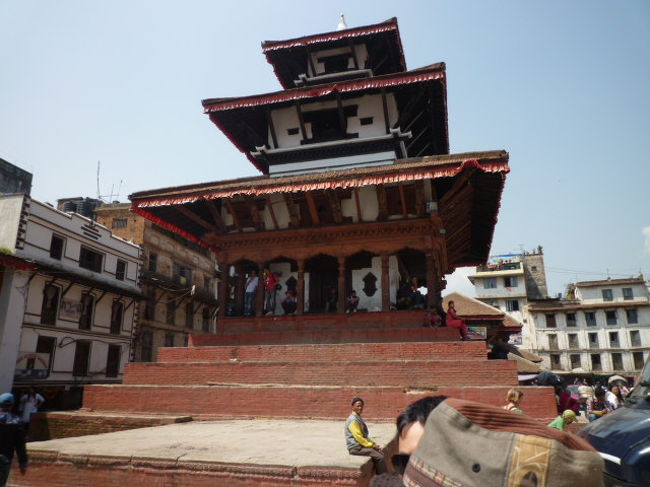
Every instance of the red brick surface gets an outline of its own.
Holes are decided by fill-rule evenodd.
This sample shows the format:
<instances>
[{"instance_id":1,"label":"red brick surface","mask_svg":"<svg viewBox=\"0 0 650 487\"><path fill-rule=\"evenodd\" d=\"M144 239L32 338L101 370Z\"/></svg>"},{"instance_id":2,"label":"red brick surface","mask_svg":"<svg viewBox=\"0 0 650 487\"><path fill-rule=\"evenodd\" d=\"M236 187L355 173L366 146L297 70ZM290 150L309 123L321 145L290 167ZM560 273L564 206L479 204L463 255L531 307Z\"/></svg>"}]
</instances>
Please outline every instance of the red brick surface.
<instances>
[{"instance_id":1,"label":"red brick surface","mask_svg":"<svg viewBox=\"0 0 650 487\"><path fill-rule=\"evenodd\" d=\"M278 344L317 344L340 343L371 343L406 342L459 341L460 336L458 330L454 328L420 328L406 329L327 329L319 331L276 331L242 332L227 334L191 335L189 345L194 346L239 345Z\"/></svg>"},{"instance_id":2,"label":"red brick surface","mask_svg":"<svg viewBox=\"0 0 650 487\"><path fill-rule=\"evenodd\" d=\"M393 360L397 359L420 360L485 360L487 356L485 343L481 341L465 342L456 341L452 342L416 342L382 343L329 344L313 345L260 345L238 346L186 347L158 348L158 362L217 362L235 359L242 361L292 361L296 362L353 360L360 357L366 357L371 360Z\"/></svg>"},{"instance_id":3,"label":"red brick surface","mask_svg":"<svg viewBox=\"0 0 650 487\"><path fill-rule=\"evenodd\" d=\"M405 387L330 387L307 386L271 387L247 386L164 386L95 385L86 387L83 406L93 410L127 412L143 412L161 414L182 414L193 415L195 419L208 418L301 418L338 419L345 418L349 412L349 402L352 397L361 396L367 402L364 414L369 420L392 421L406 405L426 395L439 394L500 406L504 404L509 386L473 387L440 387L436 391ZM538 418L552 418L556 416L554 389L546 387L522 387L526 394L522 407L526 414Z\"/></svg>"},{"instance_id":4,"label":"red brick surface","mask_svg":"<svg viewBox=\"0 0 650 487\"><path fill-rule=\"evenodd\" d=\"M311 362L307 363L285 362L231 362L209 363L129 363L125 375L124 384L206 385L211 383L356 386L409 386L428 387L459 385L469 386L482 385L517 385L516 362L504 360L492 360L481 363L474 361L417 361L411 360L385 361L341 362Z\"/></svg>"}]
</instances>

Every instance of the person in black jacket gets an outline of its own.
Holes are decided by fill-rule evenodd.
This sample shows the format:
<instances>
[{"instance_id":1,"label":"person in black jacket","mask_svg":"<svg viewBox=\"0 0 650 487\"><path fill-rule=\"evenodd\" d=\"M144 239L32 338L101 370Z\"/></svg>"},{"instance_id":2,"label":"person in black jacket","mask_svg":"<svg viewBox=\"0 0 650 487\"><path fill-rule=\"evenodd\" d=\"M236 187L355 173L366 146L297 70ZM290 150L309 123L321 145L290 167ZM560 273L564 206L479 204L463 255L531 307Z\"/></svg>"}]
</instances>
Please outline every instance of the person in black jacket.
<instances>
[{"instance_id":1,"label":"person in black jacket","mask_svg":"<svg viewBox=\"0 0 650 487\"><path fill-rule=\"evenodd\" d=\"M15 401L14 396L10 393L4 393L0 395L0 487L4 487L7 481L11 468L12 459L15 451L18 457L20 471L23 476L26 472L27 466L27 456L25 444L25 432L19 417L12 413L12 409Z\"/></svg>"}]
</instances>

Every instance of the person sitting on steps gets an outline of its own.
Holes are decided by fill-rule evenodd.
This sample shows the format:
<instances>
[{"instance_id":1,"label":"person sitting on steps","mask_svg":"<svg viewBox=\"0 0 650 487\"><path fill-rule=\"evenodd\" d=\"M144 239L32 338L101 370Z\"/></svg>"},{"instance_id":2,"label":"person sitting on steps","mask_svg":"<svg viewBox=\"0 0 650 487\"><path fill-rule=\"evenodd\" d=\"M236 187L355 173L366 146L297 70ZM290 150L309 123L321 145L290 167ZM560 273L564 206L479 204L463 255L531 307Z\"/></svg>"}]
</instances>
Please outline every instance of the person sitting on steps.
<instances>
[{"instance_id":1,"label":"person sitting on steps","mask_svg":"<svg viewBox=\"0 0 650 487\"><path fill-rule=\"evenodd\" d=\"M359 302L359 298L356 294L356 290L352 290L346 301L346 312L349 313L353 313L357 311L358 306Z\"/></svg>"},{"instance_id":2,"label":"person sitting on steps","mask_svg":"<svg viewBox=\"0 0 650 487\"><path fill-rule=\"evenodd\" d=\"M294 290L288 290L285 294L287 295L281 304L284 311L285 315L292 315L296 312L297 306L297 301Z\"/></svg>"}]
</instances>

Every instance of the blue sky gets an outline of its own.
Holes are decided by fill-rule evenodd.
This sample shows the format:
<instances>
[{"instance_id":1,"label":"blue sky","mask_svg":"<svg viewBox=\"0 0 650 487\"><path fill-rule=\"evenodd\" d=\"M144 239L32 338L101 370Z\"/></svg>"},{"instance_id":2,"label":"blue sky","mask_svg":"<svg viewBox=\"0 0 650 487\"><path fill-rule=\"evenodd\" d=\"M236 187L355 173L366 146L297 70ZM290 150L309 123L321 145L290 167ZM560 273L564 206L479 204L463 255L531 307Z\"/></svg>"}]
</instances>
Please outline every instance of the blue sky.
<instances>
[{"instance_id":1,"label":"blue sky","mask_svg":"<svg viewBox=\"0 0 650 487\"><path fill-rule=\"evenodd\" d=\"M260 41L287 38L335 29L340 11L345 13L350 28L397 17L409 69L441 61L447 62L449 130L452 152L503 149L509 151L512 171L508 177L492 248L496 254L543 246L551 293L561 292L572 281L650 273L649 158L645 148L650 132L650 3L644 0L610 1L419 1L294 2L140 1L0 1L0 156L34 174L33 197L45 201L76 195L96 196L97 161L101 161L101 195L119 191L120 199L140 190L253 175L257 172L203 114L200 99L261 93L280 88L261 52ZM463 277L450 279L449 289L468 293L471 286Z\"/></svg>"}]
</instances>

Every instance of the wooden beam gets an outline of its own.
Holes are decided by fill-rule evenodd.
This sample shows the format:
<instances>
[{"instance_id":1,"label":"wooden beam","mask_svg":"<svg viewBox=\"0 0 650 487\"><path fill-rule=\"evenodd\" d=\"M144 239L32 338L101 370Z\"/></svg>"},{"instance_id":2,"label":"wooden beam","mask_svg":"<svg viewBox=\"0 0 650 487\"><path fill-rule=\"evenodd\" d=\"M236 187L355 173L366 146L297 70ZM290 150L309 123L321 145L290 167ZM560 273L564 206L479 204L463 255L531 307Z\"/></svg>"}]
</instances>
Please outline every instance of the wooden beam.
<instances>
[{"instance_id":1,"label":"wooden beam","mask_svg":"<svg viewBox=\"0 0 650 487\"><path fill-rule=\"evenodd\" d=\"M307 200L308 206L312 220L314 226L320 226L320 220L314 199L313 200L313 195L311 191L307 191L305 194Z\"/></svg>"},{"instance_id":2,"label":"wooden beam","mask_svg":"<svg viewBox=\"0 0 650 487\"><path fill-rule=\"evenodd\" d=\"M269 107L266 108L266 113L267 121L270 131L273 144L273 148L278 148L278 144L277 137L272 117L271 112Z\"/></svg>"},{"instance_id":3,"label":"wooden beam","mask_svg":"<svg viewBox=\"0 0 650 487\"><path fill-rule=\"evenodd\" d=\"M414 108L418 106L425 95L421 94L418 96L411 98L404 109L400 111L400 115L396 123L392 127L395 128L399 127L406 122Z\"/></svg>"},{"instance_id":4,"label":"wooden beam","mask_svg":"<svg viewBox=\"0 0 650 487\"><path fill-rule=\"evenodd\" d=\"M385 88L382 88L381 91L382 100L383 112L385 128L385 133L388 134L390 133L390 128L389 117L387 101L386 91Z\"/></svg>"},{"instance_id":5,"label":"wooden beam","mask_svg":"<svg viewBox=\"0 0 650 487\"><path fill-rule=\"evenodd\" d=\"M299 102L296 99L295 104L295 105L299 121L301 133L303 140L307 140L308 138L307 137L305 125Z\"/></svg>"},{"instance_id":6,"label":"wooden beam","mask_svg":"<svg viewBox=\"0 0 650 487\"><path fill-rule=\"evenodd\" d=\"M125 312L127 310L134 304L136 300L134 299L132 299L130 303L125 307L123 311Z\"/></svg>"},{"instance_id":7,"label":"wooden beam","mask_svg":"<svg viewBox=\"0 0 650 487\"><path fill-rule=\"evenodd\" d=\"M426 211L425 193L424 180L416 181L415 190L415 211L417 216L421 217L425 215Z\"/></svg>"},{"instance_id":8,"label":"wooden beam","mask_svg":"<svg viewBox=\"0 0 650 487\"><path fill-rule=\"evenodd\" d=\"M225 223L218 208L213 200L205 200L205 202L216 226L222 233L226 233L227 231Z\"/></svg>"},{"instance_id":9,"label":"wooden beam","mask_svg":"<svg viewBox=\"0 0 650 487\"><path fill-rule=\"evenodd\" d=\"M103 292L100 296L95 302L95 304L97 304L104 298L107 293L107 291L103 291Z\"/></svg>"},{"instance_id":10,"label":"wooden beam","mask_svg":"<svg viewBox=\"0 0 650 487\"><path fill-rule=\"evenodd\" d=\"M272 202L270 197L271 196L267 194L265 197L267 207L273 223L275 230L278 230L279 228L278 222L274 211Z\"/></svg>"},{"instance_id":11,"label":"wooden beam","mask_svg":"<svg viewBox=\"0 0 650 487\"><path fill-rule=\"evenodd\" d=\"M378 215L377 220L383 221L387 219L388 215L387 201L387 197L385 189L383 185L377 185L376 190L378 205Z\"/></svg>"},{"instance_id":12,"label":"wooden beam","mask_svg":"<svg viewBox=\"0 0 650 487\"><path fill-rule=\"evenodd\" d=\"M343 220L340 198L335 190L330 189L325 192L329 201L330 206L332 210L333 219L335 223L340 224Z\"/></svg>"},{"instance_id":13,"label":"wooden beam","mask_svg":"<svg viewBox=\"0 0 650 487\"><path fill-rule=\"evenodd\" d=\"M284 193L283 195L287 206L290 217L291 226L295 228L300 227L300 215L297 209L296 205L293 200L293 197L291 193Z\"/></svg>"},{"instance_id":14,"label":"wooden beam","mask_svg":"<svg viewBox=\"0 0 650 487\"><path fill-rule=\"evenodd\" d=\"M264 223L258 208L255 198L249 195L246 199L255 227L259 231L264 231Z\"/></svg>"},{"instance_id":15,"label":"wooden beam","mask_svg":"<svg viewBox=\"0 0 650 487\"><path fill-rule=\"evenodd\" d=\"M232 216L233 222L239 232L243 231L241 226L240 221L234 209L234 207L230 199L224 199L225 202L229 212Z\"/></svg>"},{"instance_id":16,"label":"wooden beam","mask_svg":"<svg viewBox=\"0 0 650 487\"><path fill-rule=\"evenodd\" d=\"M363 216L360 202L359 189L357 188L353 188L353 192L356 206L358 221L358 222L362 222L363 220Z\"/></svg>"},{"instance_id":17,"label":"wooden beam","mask_svg":"<svg viewBox=\"0 0 650 487\"><path fill-rule=\"evenodd\" d=\"M187 208L180 206L175 206L173 207L183 215L208 231L218 232L218 228L212 224L208 222Z\"/></svg>"},{"instance_id":18,"label":"wooden beam","mask_svg":"<svg viewBox=\"0 0 650 487\"><path fill-rule=\"evenodd\" d=\"M309 65L312 71L312 77L314 77L317 75L315 67L309 48L306 48L307 56Z\"/></svg>"},{"instance_id":19,"label":"wooden beam","mask_svg":"<svg viewBox=\"0 0 650 487\"><path fill-rule=\"evenodd\" d=\"M60 298L61 300L64 297L74 284L74 282L71 282L65 289L61 295Z\"/></svg>"},{"instance_id":20,"label":"wooden beam","mask_svg":"<svg viewBox=\"0 0 650 487\"><path fill-rule=\"evenodd\" d=\"M154 292L154 306L158 304L160 304L159 303L165 295L165 291L163 290L160 295L160 297L156 298L155 295L155 289Z\"/></svg>"},{"instance_id":21,"label":"wooden beam","mask_svg":"<svg viewBox=\"0 0 650 487\"><path fill-rule=\"evenodd\" d=\"M453 198L456 193L460 191L468 184L470 179L476 172L476 168L465 169L457 178L459 178L453 183L451 187L440 200L440 205L443 206Z\"/></svg>"},{"instance_id":22,"label":"wooden beam","mask_svg":"<svg viewBox=\"0 0 650 487\"><path fill-rule=\"evenodd\" d=\"M422 130L422 131L409 141L406 147L407 151L409 151L427 132L426 130Z\"/></svg>"},{"instance_id":23,"label":"wooden beam","mask_svg":"<svg viewBox=\"0 0 650 487\"><path fill-rule=\"evenodd\" d=\"M402 214L404 218L408 218L408 210L405 192L403 184L399 184L398 187L399 193L402 209Z\"/></svg>"},{"instance_id":24,"label":"wooden beam","mask_svg":"<svg viewBox=\"0 0 650 487\"><path fill-rule=\"evenodd\" d=\"M410 122L401 130L404 132L408 132L413 126L422 116L425 112L423 109L422 111L418 112L418 114L410 120Z\"/></svg>"},{"instance_id":25,"label":"wooden beam","mask_svg":"<svg viewBox=\"0 0 650 487\"><path fill-rule=\"evenodd\" d=\"M339 91L336 91L336 98L339 118L339 122L341 127L343 137L347 132L347 120L345 116Z\"/></svg>"},{"instance_id":26,"label":"wooden beam","mask_svg":"<svg viewBox=\"0 0 650 487\"><path fill-rule=\"evenodd\" d=\"M432 145L429 141L428 143L424 145L422 149L415 155L415 157L419 157Z\"/></svg>"}]
</instances>

